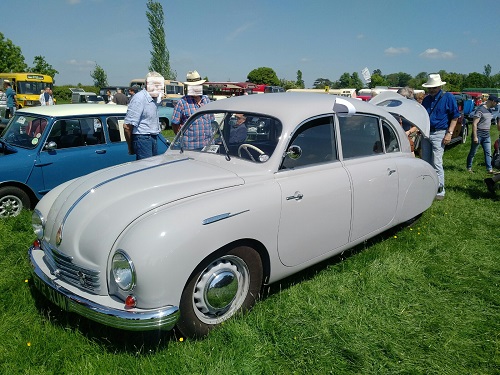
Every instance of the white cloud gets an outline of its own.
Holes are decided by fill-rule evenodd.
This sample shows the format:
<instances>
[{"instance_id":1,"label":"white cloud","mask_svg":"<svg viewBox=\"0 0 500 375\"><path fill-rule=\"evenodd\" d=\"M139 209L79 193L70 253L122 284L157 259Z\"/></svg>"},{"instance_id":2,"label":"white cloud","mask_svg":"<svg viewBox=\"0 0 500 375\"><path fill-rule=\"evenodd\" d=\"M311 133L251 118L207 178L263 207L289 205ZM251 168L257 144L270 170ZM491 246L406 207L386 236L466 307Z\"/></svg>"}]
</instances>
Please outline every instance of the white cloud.
<instances>
[{"instance_id":1,"label":"white cloud","mask_svg":"<svg viewBox=\"0 0 500 375\"><path fill-rule=\"evenodd\" d=\"M227 40L231 41L235 39L242 33L252 26L254 24L252 23L246 23L235 30L226 37Z\"/></svg>"},{"instance_id":2,"label":"white cloud","mask_svg":"<svg viewBox=\"0 0 500 375\"><path fill-rule=\"evenodd\" d=\"M364 39L365 37L365 35L363 34L359 34L355 37L358 39Z\"/></svg>"},{"instance_id":3,"label":"white cloud","mask_svg":"<svg viewBox=\"0 0 500 375\"><path fill-rule=\"evenodd\" d=\"M68 61L69 66L70 65L77 66L93 66L97 63L94 61L90 60L86 60L80 61L73 59L72 59Z\"/></svg>"},{"instance_id":4,"label":"white cloud","mask_svg":"<svg viewBox=\"0 0 500 375\"><path fill-rule=\"evenodd\" d=\"M455 56L452 52L446 51L441 51L438 49L434 48L430 48L421 53L419 56L423 58L434 59L451 59L455 57Z\"/></svg>"},{"instance_id":5,"label":"white cloud","mask_svg":"<svg viewBox=\"0 0 500 375\"><path fill-rule=\"evenodd\" d=\"M387 55L395 56L396 55L405 54L410 52L409 48L405 47L395 48L396 47L392 47L388 48L383 52Z\"/></svg>"}]
</instances>

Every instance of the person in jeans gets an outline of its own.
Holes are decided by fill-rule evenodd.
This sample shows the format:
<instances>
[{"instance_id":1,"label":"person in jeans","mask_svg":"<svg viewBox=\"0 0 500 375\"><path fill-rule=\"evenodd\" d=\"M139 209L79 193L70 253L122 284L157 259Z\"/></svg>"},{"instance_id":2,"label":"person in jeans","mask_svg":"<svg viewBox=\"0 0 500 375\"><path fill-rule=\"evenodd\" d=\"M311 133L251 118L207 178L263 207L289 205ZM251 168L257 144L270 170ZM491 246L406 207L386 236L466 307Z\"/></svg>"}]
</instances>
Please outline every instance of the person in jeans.
<instances>
[{"instance_id":1,"label":"person in jeans","mask_svg":"<svg viewBox=\"0 0 500 375\"><path fill-rule=\"evenodd\" d=\"M157 141L160 130L160 125L157 105L161 101L165 85L163 76L156 72L150 72L146 77L146 90L142 90L133 96L128 106L127 113L124 122L124 133L128 146L129 154L135 154L137 160L146 158L157 155Z\"/></svg>"},{"instance_id":2,"label":"person in jeans","mask_svg":"<svg viewBox=\"0 0 500 375\"><path fill-rule=\"evenodd\" d=\"M428 89L429 94L423 99L422 104L429 114L430 124L430 133L429 138L422 139L422 146L421 155L422 159L430 163L436 171L439 182L439 187L435 200L443 200L445 195L445 177L443 165L443 156L445 146L450 143L452 135L460 115L455 97L451 94L442 90L442 87L447 83L442 81L439 74L429 74L428 81L421 86Z\"/></svg>"},{"instance_id":3,"label":"person in jeans","mask_svg":"<svg viewBox=\"0 0 500 375\"><path fill-rule=\"evenodd\" d=\"M467 157L466 167L468 171L472 173L472 168L473 160L479 146L480 144L483 149L487 173L493 174L493 170L491 160L491 147L490 130L492 119L491 109L497 105L499 101L498 97L494 95L490 95L486 103L478 107L473 117L471 145L470 151Z\"/></svg>"}]
</instances>

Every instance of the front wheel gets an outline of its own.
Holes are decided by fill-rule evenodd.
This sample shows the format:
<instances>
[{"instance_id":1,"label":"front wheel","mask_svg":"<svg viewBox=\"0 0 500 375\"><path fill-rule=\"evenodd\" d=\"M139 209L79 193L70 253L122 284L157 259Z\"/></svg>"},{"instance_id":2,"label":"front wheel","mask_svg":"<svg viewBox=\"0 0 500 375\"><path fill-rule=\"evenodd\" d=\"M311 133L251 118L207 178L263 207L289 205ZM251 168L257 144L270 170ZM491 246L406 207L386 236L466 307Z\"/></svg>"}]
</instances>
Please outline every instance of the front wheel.
<instances>
[{"instance_id":1,"label":"front wheel","mask_svg":"<svg viewBox=\"0 0 500 375\"><path fill-rule=\"evenodd\" d=\"M23 208L30 209L30 204L31 204L29 196L22 190L16 187L10 186L0 188L0 218L2 218L18 216L21 212Z\"/></svg>"},{"instance_id":2,"label":"front wheel","mask_svg":"<svg viewBox=\"0 0 500 375\"><path fill-rule=\"evenodd\" d=\"M467 125L465 125L462 130L462 143L466 143L468 134L468 129Z\"/></svg>"},{"instance_id":3,"label":"front wheel","mask_svg":"<svg viewBox=\"0 0 500 375\"><path fill-rule=\"evenodd\" d=\"M161 120L160 118L160 126L162 131L168 129L168 120L162 118Z\"/></svg>"},{"instance_id":4,"label":"front wheel","mask_svg":"<svg viewBox=\"0 0 500 375\"><path fill-rule=\"evenodd\" d=\"M208 260L199 265L193 273L183 291L180 304L180 318L176 326L186 337L198 338L207 335L209 331L238 312L248 310L255 304L262 286L263 274L261 258L257 251L247 246L238 246L224 254Z\"/></svg>"}]
</instances>

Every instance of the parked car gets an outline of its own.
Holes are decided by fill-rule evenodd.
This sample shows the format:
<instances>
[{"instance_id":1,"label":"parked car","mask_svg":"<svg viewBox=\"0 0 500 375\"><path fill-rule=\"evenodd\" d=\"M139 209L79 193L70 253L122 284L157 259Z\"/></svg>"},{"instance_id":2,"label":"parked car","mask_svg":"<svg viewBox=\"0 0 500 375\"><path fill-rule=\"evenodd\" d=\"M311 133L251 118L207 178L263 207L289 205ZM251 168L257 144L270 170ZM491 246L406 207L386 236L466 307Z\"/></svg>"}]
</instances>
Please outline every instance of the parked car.
<instances>
[{"instance_id":1,"label":"parked car","mask_svg":"<svg viewBox=\"0 0 500 375\"><path fill-rule=\"evenodd\" d=\"M104 98L103 97L92 92L85 92L83 89L79 88L70 88L71 94L72 92L71 99L71 103L74 104L84 103L85 104L105 104Z\"/></svg>"},{"instance_id":2,"label":"parked car","mask_svg":"<svg viewBox=\"0 0 500 375\"><path fill-rule=\"evenodd\" d=\"M163 130L165 130L171 128L171 122L174 108L177 103L178 99L174 99L166 98L167 99L163 99L158 107L158 111L161 128Z\"/></svg>"},{"instance_id":3,"label":"parked car","mask_svg":"<svg viewBox=\"0 0 500 375\"><path fill-rule=\"evenodd\" d=\"M500 104L497 104L495 107L491 108L492 114L492 125L496 125L497 122L500 117Z\"/></svg>"},{"instance_id":4,"label":"parked car","mask_svg":"<svg viewBox=\"0 0 500 375\"><path fill-rule=\"evenodd\" d=\"M115 106L66 104L54 106L27 107L17 111L0 137L0 217L17 216L23 208L32 208L41 197L54 187L66 181L103 168L133 160L135 156L129 155L123 132L122 124L126 113L127 106ZM163 153L168 147L164 144L158 146Z\"/></svg>"},{"instance_id":5,"label":"parked car","mask_svg":"<svg viewBox=\"0 0 500 375\"><path fill-rule=\"evenodd\" d=\"M240 311L249 309L255 302L263 285L273 283L354 246L390 228L414 220L432 204L438 188L437 176L431 165L412 156L408 140L400 125L385 108L355 99L324 95L278 93L274 95L240 96L206 104L190 117L165 154L99 171L66 183L52 190L36 206L32 222L37 239L29 250L35 286L59 307L112 327L139 331L178 328L186 336L199 337ZM422 107L407 100L390 109L418 125L425 136L429 134L428 115ZM231 144L231 132L244 132L248 123L247 138Z\"/></svg>"}]
</instances>

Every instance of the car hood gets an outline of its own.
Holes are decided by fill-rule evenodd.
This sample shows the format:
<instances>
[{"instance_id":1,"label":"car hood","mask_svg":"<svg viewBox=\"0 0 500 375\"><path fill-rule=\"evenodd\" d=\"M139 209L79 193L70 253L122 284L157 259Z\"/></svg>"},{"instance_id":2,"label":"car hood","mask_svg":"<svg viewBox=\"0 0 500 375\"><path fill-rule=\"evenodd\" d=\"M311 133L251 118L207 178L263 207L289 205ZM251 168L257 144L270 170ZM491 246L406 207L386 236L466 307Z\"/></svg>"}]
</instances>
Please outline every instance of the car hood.
<instances>
[{"instance_id":1,"label":"car hood","mask_svg":"<svg viewBox=\"0 0 500 375\"><path fill-rule=\"evenodd\" d=\"M154 212L166 204L211 191L222 189L243 184L244 180L234 173L221 167L180 155L163 155L108 168L79 178L67 185L50 204L45 233L51 243L55 243L55 236L60 227L64 228L63 238L67 236L70 242L62 240L61 248L66 254L78 251L82 241L91 234L98 234L101 241L112 241L107 244L109 249L118 236L128 225L147 213Z\"/></svg>"},{"instance_id":2,"label":"car hood","mask_svg":"<svg viewBox=\"0 0 500 375\"><path fill-rule=\"evenodd\" d=\"M415 100L408 99L397 93L392 91L384 91L372 98L369 102L385 109L389 112L397 114L404 117L415 125L425 137L428 137L430 132L430 123L429 116L425 108Z\"/></svg>"}]
</instances>

